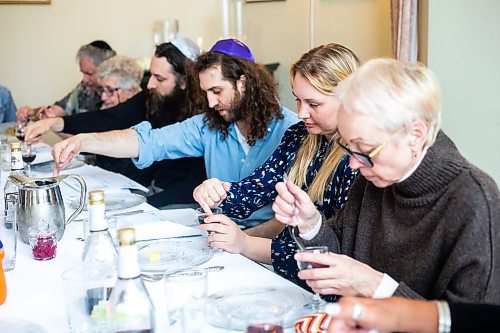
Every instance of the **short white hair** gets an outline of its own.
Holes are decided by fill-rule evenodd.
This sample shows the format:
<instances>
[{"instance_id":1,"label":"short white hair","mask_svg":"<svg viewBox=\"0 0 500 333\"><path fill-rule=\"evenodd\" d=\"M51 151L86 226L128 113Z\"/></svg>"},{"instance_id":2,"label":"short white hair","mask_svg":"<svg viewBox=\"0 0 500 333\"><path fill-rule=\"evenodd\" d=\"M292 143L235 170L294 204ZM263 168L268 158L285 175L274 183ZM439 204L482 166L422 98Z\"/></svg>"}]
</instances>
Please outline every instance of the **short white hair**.
<instances>
[{"instance_id":1,"label":"short white hair","mask_svg":"<svg viewBox=\"0 0 500 333\"><path fill-rule=\"evenodd\" d=\"M100 83L106 78L113 75L117 80L120 88L125 89L138 89L140 85L143 75L143 71L135 59L130 58L126 56L120 56L118 55L106 60L99 65L97 69L97 78Z\"/></svg>"},{"instance_id":2,"label":"short white hair","mask_svg":"<svg viewBox=\"0 0 500 333\"><path fill-rule=\"evenodd\" d=\"M337 89L337 96L345 112L350 113L357 113L373 116L380 120L379 127L384 130L395 131L404 126L410 125L415 119L421 119L427 124L428 132L425 147L432 146L441 126L441 94L439 84L434 74L422 64L414 62L405 62L393 59L373 59L361 66L356 72L340 83Z\"/></svg>"}]
</instances>

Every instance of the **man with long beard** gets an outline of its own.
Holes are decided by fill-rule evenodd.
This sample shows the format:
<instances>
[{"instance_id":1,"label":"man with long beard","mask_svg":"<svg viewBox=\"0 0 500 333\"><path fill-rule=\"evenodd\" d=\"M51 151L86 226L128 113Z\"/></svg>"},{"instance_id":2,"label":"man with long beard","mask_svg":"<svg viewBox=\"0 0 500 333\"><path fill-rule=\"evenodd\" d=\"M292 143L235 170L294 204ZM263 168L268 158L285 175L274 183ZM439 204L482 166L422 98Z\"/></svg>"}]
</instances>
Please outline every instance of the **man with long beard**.
<instances>
[{"instance_id":1,"label":"man with long beard","mask_svg":"<svg viewBox=\"0 0 500 333\"><path fill-rule=\"evenodd\" d=\"M130 99L109 109L95 111L68 116L44 119L29 125L26 130L25 137L26 142L35 142L41 140L43 134L49 130L71 134L108 131L115 129L124 129L146 120L150 121L153 127L157 128L177 122L204 111L206 103L200 89L197 78L190 73L191 62L199 53L199 48L192 42L185 38L178 38L169 43L161 44L157 48L151 61L150 68L151 76L148 81L148 90L140 92ZM111 171L119 172L148 187L154 179L154 185L165 190L148 198L148 202L155 206L160 207L169 204L180 204L193 202L192 191L197 184L206 178L203 159L199 158L184 158L175 160L168 160L156 163L145 169L139 170L131 163L130 159L113 159L116 163L108 163L102 166Z\"/></svg>"},{"instance_id":2,"label":"man with long beard","mask_svg":"<svg viewBox=\"0 0 500 333\"><path fill-rule=\"evenodd\" d=\"M148 122L142 122L131 129L101 133L80 134L55 145L52 152L58 168L63 168L79 151L95 153L117 157L132 157L135 164L140 168L148 167L155 161L185 157L203 156L208 176L228 181L237 181L248 175L268 158L280 142L284 133L290 126L298 121L297 115L279 104L276 83L264 66L255 63L253 55L246 45L234 39L218 41L210 50L196 59L195 70L199 77L201 88L206 94L209 109L202 115L194 116L182 122L154 130ZM268 206L252 214L250 218L243 222L244 226L252 226L272 218L272 212Z\"/></svg>"}]
</instances>

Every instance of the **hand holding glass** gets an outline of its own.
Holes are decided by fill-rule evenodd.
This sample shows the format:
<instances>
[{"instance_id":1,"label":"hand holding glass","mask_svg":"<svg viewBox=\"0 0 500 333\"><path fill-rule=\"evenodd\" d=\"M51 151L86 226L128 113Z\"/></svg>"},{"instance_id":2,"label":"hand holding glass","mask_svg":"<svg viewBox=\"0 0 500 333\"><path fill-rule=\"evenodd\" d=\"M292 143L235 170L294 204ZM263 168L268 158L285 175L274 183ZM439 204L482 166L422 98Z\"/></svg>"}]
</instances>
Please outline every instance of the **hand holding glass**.
<instances>
[{"instance_id":1,"label":"hand holding glass","mask_svg":"<svg viewBox=\"0 0 500 333\"><path fill-rule=\"evenodd\" d=\"M304 305L305 308L310 309L316 312L319 311L325 302L323 301L318 293L315 293L311 302ZM302 250L298 250L297 253L328 253L328 246L313 246L311 247L307 247ZM305 262L297 261L298 268L301 270L328 267L326 266L312 262Z\"/></svg>"}]
</instances>

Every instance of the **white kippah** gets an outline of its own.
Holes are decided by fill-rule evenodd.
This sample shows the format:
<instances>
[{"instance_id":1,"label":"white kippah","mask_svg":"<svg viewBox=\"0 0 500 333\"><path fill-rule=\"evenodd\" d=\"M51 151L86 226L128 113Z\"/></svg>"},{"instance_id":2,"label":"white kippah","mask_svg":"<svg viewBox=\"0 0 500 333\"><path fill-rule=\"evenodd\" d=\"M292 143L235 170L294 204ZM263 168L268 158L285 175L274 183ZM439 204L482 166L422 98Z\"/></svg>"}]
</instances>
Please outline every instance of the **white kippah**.
<instances>
[{"instance_id":1,"label":"white kippah","mask_svg":"<svg viewBox=\"0 0 500 333\"><path fill-rule=\"evenodd\" d=\"M197 46L198 45L189 39L178 35L176 35L178 36L174 39L170 41L183 55L190 59L194 61L199 54L201 53L201 49Z\"/></svg>"}]
</instances>

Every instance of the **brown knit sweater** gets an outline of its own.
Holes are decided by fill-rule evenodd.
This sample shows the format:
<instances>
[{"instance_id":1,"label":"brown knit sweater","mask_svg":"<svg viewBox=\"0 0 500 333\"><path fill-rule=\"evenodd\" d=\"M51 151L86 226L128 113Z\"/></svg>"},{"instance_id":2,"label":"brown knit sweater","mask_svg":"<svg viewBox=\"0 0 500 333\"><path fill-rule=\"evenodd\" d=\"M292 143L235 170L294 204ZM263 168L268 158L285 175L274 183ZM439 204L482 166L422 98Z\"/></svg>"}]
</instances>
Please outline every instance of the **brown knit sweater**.
<instances>
[{"instance_id":1,"label":"brown knit sweater","mask_svg":"<svg viewBox=\"0 0 500 333\"><path fill-rule=\"evenodd\" d=\"M334 246L340 241L341 252L369 265L376 270L387 274L400 283L395 295L414 298L441 299L473 302L500 303L500 197L498 187L489 176L468 162L444 133L440 132L434 145L430 147L422 162L412 175L404 181L385 188L378 188L359 175L351 189L345 208L335 219L323 223L320 233L309 244L329 244Z\"/></svg>"}]
</instances>

